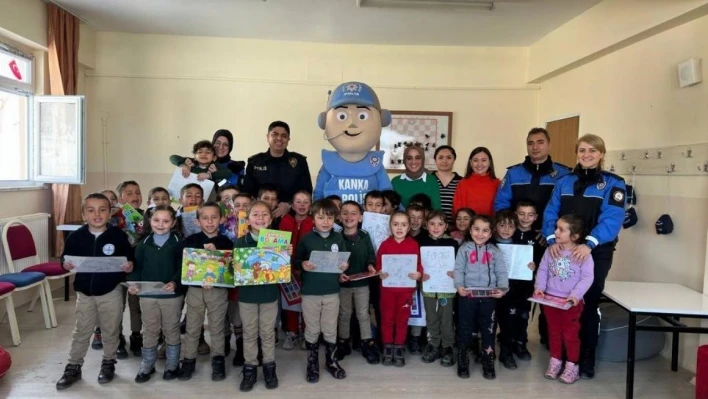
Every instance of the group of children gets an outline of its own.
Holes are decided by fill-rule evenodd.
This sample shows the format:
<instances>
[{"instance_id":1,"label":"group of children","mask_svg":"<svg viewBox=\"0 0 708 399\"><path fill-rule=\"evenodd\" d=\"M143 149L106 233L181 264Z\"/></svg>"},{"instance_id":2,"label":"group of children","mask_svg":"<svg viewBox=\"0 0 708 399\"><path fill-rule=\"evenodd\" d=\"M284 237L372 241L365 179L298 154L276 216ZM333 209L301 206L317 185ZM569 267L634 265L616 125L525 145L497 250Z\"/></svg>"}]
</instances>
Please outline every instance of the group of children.
<instances>
[{"instance_id":1,"label":"group of children","mask_svg":"<svg viewBox=\"0 0 708 399\"><path fill-rule=\"evenodd\" d=\"M256 383L258 366L262 364L266 388L277 388L275 353L281 298L277 284L224 289L207 285L183 287L180 283L183 248L223 250L256 246L261 229L278 229L293 233L287 252L292 255L293 277L301 283L301 314L283 309L284 349L292 349L300 342L307 351L306 381L314 383L319 380L319 346L324 341L326 371L338 380L347 376L339 361L352 352L352 330L359 335L361 352L369 364L405 366L405 347L409 330L408 325L414 294L430 276L420 262L420 247L433 246L453 247L456 254L454 268L446 277L453 279L457 294L421 292L426 313L427 345L421 349L421 327L410 328L410 352L421 356L423 362L432 363L439 359L442 366L457 366L458 377L469 378L470 350L481 364L484 378L494 379L495 339L498 318L500 346L499 361L508 369L516 368L514 356L526 361L532 357L526 346L531 296L553 295L567 298L574 305L567 311L544 307L548 323L551 358L546 377L571 383L578 379L579 325L582 297L592 281L592 258L580 263L573 259L573 249L584 239L582 221L571 215L559 219L555 237L562 250L559 258L544 253L543 241L532 227L537 217L535 205L522 201L513 210L498 212L493 219L464 208L456 213L452 230L444 212L431 209L430 199L423 194L411 197L406 211L400 211L400 196L394 191L366 193L364 205L331 197L312 203L310 192L300 191L292 197L292 211L281 218L272 217L279 200L276 187L262 186L255 199L231 185L220 186L217 199L247 213L249 233L233 241L220 230L224 221L221 204L205 200L201 185L189 184L180 189L180 210L173 211L167 190L158 186L150 191L144 234L133 249L125 234L109 222L116 202L128 203L141 212L142 199L138 183L131 181L120 184L117 196L110 191L88 195L81 204L85 225L68 237L63 256L125 256L128 261L117 273L79 273L73 285L77 293L76 321L70 359L56 389L65 389L81 378L81 368L95 326L101 327L104 355L98 379L101 384L112 381L121 341L122 314L127 296L131 318L131 351L143 357L135 382L147 382L155 371L161 341L166 362L162 378L189 380L195 370L206 312L210 335L213 381L225 379L225 356L229 353L232 326L238 343L233 365L243 367L240 391L250 391ZM534 245L534 261L528 267L537 270L536 282L508 279L507 263L497 243ZM382 281L389 277L382 270L383 255L418 255L417 270L407 277L417 282L417 288L382 287ZM364 211L390 215L390 235L375 252L370 235L361 229ZM314 272L317 266L309 261L312 251L351 252L348 261L340 265L341 274ZM194 146L196 164L188 165L186 159L172 160L204 178L213 178L218 169L210 165L201 142ZM141 296L135 285L124 292L121 282L128 281L161 281L169 295ZM180 211L196 205L198 233L185 236ZM472 296L470 287L489 287L492 293L489 297ZM186 329L183 344L179 334L182 310L186 307ZM379 276L351 282L348 276L366 272ZM67 271L76 266L64 260ZM371 309L377 326L372 330Z\"/></svg>"}]
</instances>

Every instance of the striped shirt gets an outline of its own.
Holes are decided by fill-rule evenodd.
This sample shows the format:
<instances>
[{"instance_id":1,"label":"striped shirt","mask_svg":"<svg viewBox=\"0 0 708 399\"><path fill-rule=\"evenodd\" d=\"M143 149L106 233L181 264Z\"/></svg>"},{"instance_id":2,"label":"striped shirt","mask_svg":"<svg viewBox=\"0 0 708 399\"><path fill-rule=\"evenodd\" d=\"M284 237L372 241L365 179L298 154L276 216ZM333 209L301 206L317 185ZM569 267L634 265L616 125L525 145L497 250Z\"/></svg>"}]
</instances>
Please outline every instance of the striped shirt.
<instances>
[{"instance_id":1,"label":"striped shirt","mask_svg":"<svg viewBox=\"0 0 708 399\"><path fill-rule=\"evenodd\" d=\"M453 210L453 200L454 196L458 183L462 180L462 176L455 172L454 171L454 176L447 186L443 186L443 184L439 178L437 179L440 192L441 207L447 217L449 226L455 226L452 212ZM435 173L435 174L437 178L437 173Z\"/></svg>"}]
</instances>

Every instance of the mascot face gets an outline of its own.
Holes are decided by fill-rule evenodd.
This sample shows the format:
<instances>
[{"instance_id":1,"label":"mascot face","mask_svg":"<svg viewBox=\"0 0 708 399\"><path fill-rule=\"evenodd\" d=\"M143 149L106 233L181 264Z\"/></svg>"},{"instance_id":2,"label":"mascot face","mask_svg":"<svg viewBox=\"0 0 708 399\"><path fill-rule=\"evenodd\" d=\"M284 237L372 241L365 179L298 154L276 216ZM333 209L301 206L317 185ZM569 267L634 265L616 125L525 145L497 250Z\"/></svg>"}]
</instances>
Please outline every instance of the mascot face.
<instances>
[{"instance_id":1,"label":"mascot face","mask_svg":"<svg viewBox=\"0 0 708 399\"><path fill-rule=\"evenodd\" d=\"M378 143L381 131L381 113L377 108L352 104L348 104L333 108L327 112L325 133L327 137L332 138L330 142L335 149L341 154L365 154Z\"/></svg>"},{"instance_id":2,"label":"mascot face","mask_svg":"<svg viewBox=\"0 0 708 399\"><path fill-rule=\"evenodd\" d=\"M348 82L340 85L332 92L328 102L327 111L320 114L318 123L323 130L326 137L341 157L350 162L357 162L364 158L367 154L378 142L381 134L381 128L390 124L390 111L382 110L377 96L371 87L361 82Z\"/></svg>"}]
</instances>

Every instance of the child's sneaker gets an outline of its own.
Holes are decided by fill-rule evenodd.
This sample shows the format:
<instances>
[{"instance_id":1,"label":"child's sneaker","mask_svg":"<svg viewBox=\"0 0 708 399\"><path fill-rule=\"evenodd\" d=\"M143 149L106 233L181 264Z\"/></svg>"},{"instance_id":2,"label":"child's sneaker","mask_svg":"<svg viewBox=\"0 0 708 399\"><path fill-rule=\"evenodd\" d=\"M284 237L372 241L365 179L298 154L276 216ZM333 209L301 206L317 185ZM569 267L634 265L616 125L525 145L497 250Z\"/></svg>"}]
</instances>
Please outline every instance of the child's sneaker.
<instances>
[{"instance_id":1,"label":"child's sneaker","mask_svg":"<svg viewBox=\"0 0 708 399\"><path fill-rule=\"evenodd\" d=\"M427 344L425 348L422 355L421 360L425 363L432 363L436 360L442 357L442 350L440 347L436 348L431 344Z\"/></svg>"},{"instance_id":2,"label":"child's sneaker","mask_svg":"<svg viewBox=\"0 0 708 399\"><path fill-rule=\"evenodd\" d=\"M284 341L282 347L285 350L290 350L294 349L295 345L296 345L297 337L294 332L286 332L285 340Z\"/></svg>"},{"instance_id":3,"label":"child's sneaker","mask_svg":"<svg viewBox=\"0 0 708 399\"><path fill-rule=\"evenodd\" d=\"M561 371L563 363L561 360L551 357L549 363L547 370L543 376L547 379L553 380L557 379Z\"/></svg>"},{"instance_id":4,"label":"child's sneaker","mask_svg":"<svg viewBox=\"0 0 708 399\"><path fill-rule=\"evenodd\" d=\"M454 352L452 347L448 347L443 350L443 353L440 364L445 367L450 367L454 365L455 363L455 359Z\"/></svg>"},{"instance_id":5,"label":"child's sneaker","mask_svg":"<svg viewBox=\"0 0 708 399\"><path fill-rule=\"evenodd\" d=\"M91 345L92 349L99 350L103 348L102 337L101 331L99 327L96 327L94 331L94 337Z\"/></svg>"},{"instance_id":6,"label":"child's sneaker","mask_svg":"<svg viewBox=\"0 0 708 399\"><path fill-rule=\"evenodd\" d=\"M577 364L567 361L563 372L559 379L563 383L568 384L572 384L579 379L579 367Z\"/></svg>"},{"instance_id":7,"label":"child's sneaker","mask_svg":"<svg viewBox=\"0 0 708 399\"><path fill-rule=\"evenodd\" d=\"M101 365L100 372L98 378L98 384L104 384L108 383L112 381L115 375L115 363L118 363L114 360L103 360Z\"/></svg>"},{"instance_id":8,"label":"child's sneaker","mask_svg":"<svg viewBox=\"0 0 708 399\"><path fill-rule=\"evenodd\" d=\"M77 381L81 380L82 375L81 368L83 366L76 364L67 364L64 372L60 380L56 384L56 390L62 390L68 388Z\"/></svg>"},{"instance_id":9,"label":"child's sneaker","mask_svg":"<svg viewBox=\"0 0 708 399\"><path fill-rule=\"evenodd\" d=\"M384 348L383 359L382 364L385 366L392 366L394 363L394 353L393 345L388 344L386 345L385 343Z\"/></svg>"}]
</instances>

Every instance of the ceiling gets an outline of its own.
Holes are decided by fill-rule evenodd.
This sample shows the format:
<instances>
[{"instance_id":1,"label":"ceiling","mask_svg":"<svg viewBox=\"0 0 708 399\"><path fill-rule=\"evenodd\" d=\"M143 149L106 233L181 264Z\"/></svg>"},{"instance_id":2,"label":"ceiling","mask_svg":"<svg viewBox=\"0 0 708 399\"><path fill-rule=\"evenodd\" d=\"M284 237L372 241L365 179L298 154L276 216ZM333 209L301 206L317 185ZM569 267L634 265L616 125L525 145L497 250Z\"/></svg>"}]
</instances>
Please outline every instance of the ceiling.
<instances>
[{"instance_id":1,"label":"ceiling","mask_svg":"<svg viewBox=\"0 0 708 399\"><path fill-rule=\"evenodd\" d=\"M199 0L51 0L83 19L96 30L122 32L196 36L204 36L337 43L456 46L527 46L597 4L602 0L497 0L492 11L486 6L476 8L449 5L458 2L473 2L477 0ZM388 7L365 6L383 1Z\"/></svg>"}]
</instances>

